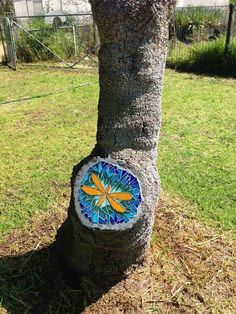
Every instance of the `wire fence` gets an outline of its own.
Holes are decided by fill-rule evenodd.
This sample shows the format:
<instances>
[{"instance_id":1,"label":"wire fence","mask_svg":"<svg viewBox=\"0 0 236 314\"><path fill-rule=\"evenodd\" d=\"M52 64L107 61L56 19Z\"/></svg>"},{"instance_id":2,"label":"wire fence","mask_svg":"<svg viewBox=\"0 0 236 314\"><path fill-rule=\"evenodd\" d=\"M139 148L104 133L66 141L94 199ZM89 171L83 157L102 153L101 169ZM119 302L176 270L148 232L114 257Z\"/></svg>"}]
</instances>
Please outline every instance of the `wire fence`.
<instances>
[{"instance_id":1,"label":"wire fence","mask_svg":"<svg viewBox=\"0 0 236 314\"><path fill-rule=\"evenodd\" d=\"M206 7L196 7L176 8L171 21L170 28L169 52L168 57L167 64L174 66L176 66L182 62L191 62L194 58L196 52L203 52L209 49L213 49L217 46L222 48L225 50L230 41L234 41L236 33L236 19L234 19L234 6L210 6ZM226 38L228 34L230 38ZM231 16L231 22L229 19Z\"/></svg>"},{"instance_id":2,"label":"wire fence","mask_svg":"<svg viewBox=\"0 0 236 314\"><path fill-rule=\"evenodd\" d=\"M16 68L17 63L30 64L37 63L41 61L45 61L53 63L58 62L64 66L73 68L87 61L92 62L96 64L97 60L96 55L99 48L99 38L96 26L93 20L91 13L83 13L79 14L51 15L38 16L8 17L0 17L0 33L2 40L4 53L7 64L13 68ZM230 6L213 7L196 7L176 8L170 24L169 55L166 63L175 67L181 61L191 62L196 52L202 49L206 49L209 45L221 43L226 49L230 41L235 41L236 29L236 19L233 19L234 15L234 7ZM229 19L231 13L231 22Z\"/></svg>"},{"instance_id":3,"label":"wire fence","mask_svg":"<svg viewBox=\"0 0 236 314\"><path fill-rule=\"evenodd\" d=\"M58 61L68 67L74 67L83 61L87 58L91 59L94 53L96 55L99 45L99 39L96 25L93 23L92 13L82 13L80 14L54 15L19 17L2 17L0 20L2 39L6 60L9 65L14 68L16 62L30 64L41 61L47 61L54 62ZM10 45L13 48L9 49Z\"/></svg>"}]
</instances>

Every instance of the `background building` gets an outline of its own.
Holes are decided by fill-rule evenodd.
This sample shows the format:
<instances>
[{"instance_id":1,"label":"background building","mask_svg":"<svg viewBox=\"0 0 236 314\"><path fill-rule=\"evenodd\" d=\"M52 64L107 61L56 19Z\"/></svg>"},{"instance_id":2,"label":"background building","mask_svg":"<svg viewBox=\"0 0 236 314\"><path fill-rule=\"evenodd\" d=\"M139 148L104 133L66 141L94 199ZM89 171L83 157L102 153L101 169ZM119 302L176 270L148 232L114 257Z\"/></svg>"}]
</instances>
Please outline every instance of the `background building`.
<instances>
[{"instance_id":1,"label":"background building","mask_svg":"<svg viewBox=\"0 0 236 314\"><path fill-rule=\"evenodd\" d=\"M59 11L67 13L73 13L86 12L91 11L91 8L89 3L88 0L42 0L44 10L47 12L54 11Z\"/></svg>"},{"instance_id":2,"label":"background building","mask_svg":"<svg viewBox=\"0 0 236 314\"><path fill-rule=\"evenodd\" d=\"M22 16L35 15L39 14L43 12L43 7L42 0L13 0L15 12L16 17L17 16Z\"/></svg>"},{"instance_id":3,"label":"background building","mask_svg":"<svg viewBox=\"0 0 236 314\"><path fill-rule=\"evenodd\" d=\"M87 12L92 11L88 0L13 0L14 4L15 12L16 16L37 15L43 13L52 13L52 14L57 12L72 13ZM177 5L179 7L183 7L191 5L192 6L213 6L228 5L230 0L178 0Z\"/></svg>"},{"instance_id":4,"label":"background building","mask_svg":"<svg viewBox=\"0 0 236 314\"><path fill-rule=\"evenodd\" d=\"M229 0L178 0L177 2L177 6L179 7L183 7L191 5L192 6L220 6L227 5L229 4Z\"/></svg>"},{"instance_id":5,"label":"background building","mask_svg":"<svg viewBox=\"0 0 236 314\"><path fill-rule=\"evenodd\" d=\"M59 12L68 13L72 13L87 12L91 10L90 4L89 4L87 0L13 0L14 4L15 14L17 16L23 16L36 15L44 13L55 13Z\"/></svg>"}]
</instances>

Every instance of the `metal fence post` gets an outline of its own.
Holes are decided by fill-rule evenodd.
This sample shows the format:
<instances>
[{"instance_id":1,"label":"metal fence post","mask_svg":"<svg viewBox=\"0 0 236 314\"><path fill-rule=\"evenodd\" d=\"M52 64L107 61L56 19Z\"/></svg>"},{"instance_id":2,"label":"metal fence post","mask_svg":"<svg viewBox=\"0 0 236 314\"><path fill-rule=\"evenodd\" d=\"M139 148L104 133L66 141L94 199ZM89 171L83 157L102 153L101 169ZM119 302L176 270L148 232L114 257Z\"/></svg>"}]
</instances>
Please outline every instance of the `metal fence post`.
<instances>
[{"instance_id":1,"label":"metal fence post","mask_svg":"<svg viewBox=\"0 0 236 314\"><path fill-rule=\"evenodd\" d=\"M12 27L13 29L12 20L8 17L7 17L3 20L4 22L4 30L6 42L7 60L7 65L11 68L15 70L16 70L16 53L15 48L14 37Z\"/></svg>"},{"instance_id":2,"label":"metal fence post","mask_svg":"<svg viewBox=\"0 0 236 314\"><path fill-rule=\"evenodd\" d=\"M230 46L230 41L232 33L233 23L234 9L234 5L232 4L230 4L229 9L229 13L227 29L226 42L225 44L224 57L227 58Z\"/></svg>"},{"instance_id":3,"label":"metal fence post","mask_svg":"<svg viewBox=\"0 0 236 314\"><path fill-rule=\"evenodd\" d=\"M72 23L72 29L73 35L74 49L74 55L77 56L78 56L77 42L76 39L76 27L75 23Z\"/></svg>"},{"instance_id":4,"label":"metal fence post","mask_svg":"<svg viewBox=\"0 0 236 314\"><path fill-rule=\"evenodd\" d=\"M93 36L94 48L93 49L95 54L97 54L97 36L96 29L96 25L93 19Z\"/></svg>"},{"instance_id":5,"label":"metal fence post","mask_svg":"<svg viewBox=\"0 0 236 314\"><path fill-rule=\"evenodd\" d=\"M4 55L4 59L0 61L8 62L7 61L7 54L4 38L3 31L3 27L0 23L0 36L2 44Z\"/></svg>"}]
</instances>

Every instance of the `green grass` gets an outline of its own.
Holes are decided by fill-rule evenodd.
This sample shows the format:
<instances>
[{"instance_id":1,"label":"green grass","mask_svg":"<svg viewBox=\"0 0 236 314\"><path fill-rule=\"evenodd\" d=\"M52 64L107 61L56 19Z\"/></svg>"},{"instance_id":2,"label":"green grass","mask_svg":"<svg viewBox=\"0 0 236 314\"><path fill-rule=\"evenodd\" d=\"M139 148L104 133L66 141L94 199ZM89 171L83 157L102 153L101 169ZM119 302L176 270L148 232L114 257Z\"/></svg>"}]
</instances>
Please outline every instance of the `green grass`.
<instances>
[{"instance_id":1,"label":"green grass","mask_svg":"<svg viewBox=\"0 0 236 314\"><path fill-rule=\"evenodd\" d=\"M95 142L95 137L97 113L97 104L98 90L97 85L79 88L71 91L45 98L35 99L25 102L0 106L0 137L1 153L0 162L1 180L0 185L1 213L0 234L4 234L13 228L22 227L29 218L41 212L60 205L63 199L63 195L68 191L68 184L73 165L89 153ZM5 100L43 93L77 85L83 82L97 82L97 75L60 72L36 71L19 70L15 72L7 70L1 70L2 83L0 89L0 93Z\"/></svg>"},{"instance_id":2,"label":"green grass","mask_svg":"<svg viewBox=\"0 0 236 314\"><path fill-rule=\"evenodd\" d=\"M1 213L0 232L2 236L14 228L20 228L26 225L29 218L54 208L60 207L65 200L69 201L69 181L72 167L89 153L95 144L97 113L98 85L94 84L47 97L12 104L0 105L0 144L1 148L0 163L1 178L0 185ZM165 79L165 86L163 102L163 124L159 147L159 168L162 180L162 187L172 193L198 206L199 215L204 219L216 221L221 227L234 229L236 224L235 201L236 196L235 175L235 135L234 131L236 112L235 101L236 97L235 80L218 79L177 73L167 69ZM85 82L98 82L97 74L86 72L52 71L22 68L14 72L1 67L0 101L41 94L73 87Z\"/></svg>"},{"instance_id":3,"label":"green grass","mask_svg":"<svg viewBox=\"0 0 236 314\"><path fill-rule=\"evenodd\" d=\"M209 74L236 77L236 40L231 40L227 57L224 55L225 47L225 36L218 39L211 41L205 41L199 42L192 44L186 44L179 42L172 42L170 45L170 52L168 57L167 64L170 67L185 71Z\"/></svg>"},{"instance_id":4,"label":"green grass","mask_svg":"<svg viewBox=\"0 0 236 314\"><path fill-rule=\"evenodd\" d=\"M163 117L162 134L159 147L159 165L162 181L162 187L198 205L199 213L206 219L212 219L224 227L234 229L236 225L236 214L235 210L236 194L236 166L235 162L236 150L235 130L236 120L236 112L235 101L236 97L235 80L231 79L221 79L177 73L168 70L165 81L165 88L163 100Z\"/></svg>"}]
</instances>

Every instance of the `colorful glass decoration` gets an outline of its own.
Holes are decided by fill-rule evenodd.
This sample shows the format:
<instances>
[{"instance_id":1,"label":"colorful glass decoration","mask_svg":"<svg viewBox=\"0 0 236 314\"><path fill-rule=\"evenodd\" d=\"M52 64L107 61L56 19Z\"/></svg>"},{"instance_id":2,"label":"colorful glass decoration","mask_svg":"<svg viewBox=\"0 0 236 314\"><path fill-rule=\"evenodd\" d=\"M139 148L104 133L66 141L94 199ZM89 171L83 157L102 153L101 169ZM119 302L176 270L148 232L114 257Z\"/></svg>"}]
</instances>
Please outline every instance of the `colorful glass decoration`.
<instances>
[{"instance_id":1,"label":"colorful glass decoration","mask_svg":"<svg viewBox=\"0 0 236 314\"><path fill-rule=\"evenodd\" d=\"M137 214L138 207L142 200L140 186L136 177L124 169L117 165L103 161L99 161L90 167L82 179L78 194L81 214L93 224L109 224L113 225L117 224L126 223L133 219Z\"/></svg>"}]
</instances>

